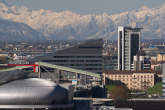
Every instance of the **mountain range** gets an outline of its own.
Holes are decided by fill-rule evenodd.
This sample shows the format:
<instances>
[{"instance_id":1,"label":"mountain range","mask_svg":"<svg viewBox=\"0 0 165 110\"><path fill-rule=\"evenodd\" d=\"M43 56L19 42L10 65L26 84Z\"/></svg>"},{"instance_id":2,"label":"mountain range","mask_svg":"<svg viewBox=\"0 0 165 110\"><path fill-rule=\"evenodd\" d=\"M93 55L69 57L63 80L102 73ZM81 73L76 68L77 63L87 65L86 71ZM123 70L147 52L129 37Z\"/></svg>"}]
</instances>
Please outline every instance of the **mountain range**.
<instances>
[{"instance_id":1,"label":"mountain range","mask_svg":"<svg viewBox=\"0 0 165 110\"><path fill-rule=\"evenodd\" d=\"M41 10L31 10L23 6L19 6L9 5L2 0L0 0L0 37L4 36L4 39L8 37L12 37L18 39L39 39L44 40L42 39L65 40L84 40L92 38L117 39L117 26L129 26L143 28L142 33L142 39L161 39L165 38L165 4L158 8L149 8L144 6L139 9L110 15L106 13L101 14L97 15L95 14L81 15L70 11L56 12L49 10L39 9Z\"/></svg>"},{"instance_id":2,"label":"mountain range","mask_svg":"<svg viewBox=\"0 0 165 110\"><path fill-rule=\"evenodd\" d=\"M33 29L27 25L22 23L19 23L7 20L0 19L0 37L1 41L7 41L5 42L10 41L18 42L25 41L37 41L38 39L42 40L46 39L42 34Z\"/></svg>"}]
</instances>

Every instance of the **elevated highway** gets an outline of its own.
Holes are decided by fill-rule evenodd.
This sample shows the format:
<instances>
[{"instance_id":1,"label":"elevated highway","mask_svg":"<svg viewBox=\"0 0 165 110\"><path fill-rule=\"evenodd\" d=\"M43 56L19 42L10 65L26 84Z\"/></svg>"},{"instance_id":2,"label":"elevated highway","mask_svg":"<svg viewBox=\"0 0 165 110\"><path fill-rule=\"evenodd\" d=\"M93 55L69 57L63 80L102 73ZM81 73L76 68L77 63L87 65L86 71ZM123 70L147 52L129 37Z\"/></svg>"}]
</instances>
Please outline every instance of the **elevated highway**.
<instances>
[{"instance_id":1,"label":"elevated highway","mask_svg":"<svg viewBox=\"0 0 165 110\"><path fill-rule=\"evenodd\" d=\"M37 65L43 66L56 69L70 72L75 73L81 74L94 77L99 78L101 78L101 75L97 73L90 72L78 69L76 69L68 67L56 65L48 63L42 62L36 62Z\"/></svg>"},{"instance_id":2,"label":"elevated highway","mask_svg":"<svg viewBox=\"0 0 165 110\"><path fill-rule=\"evenodd\" d=\"M81 81L82 82L84 83L82 84L87 86L87 82L101 82L101 75L97 73L90 72L78 69L62 66L52 64L43 62L37 62L34 64L1 64L0 66L5 66L8 68L0 70L0 72L5 72L9 71L20 70L28 68L32 68L33 69L33 73L38 73L38 77L48 79L50 79L58 83L63 80L64 81L68 81L70 82L75 81L76 83L76 85L81 85ZM46 69L49 68L53 69L53 71L45 70L47 71L43 71L40 69Z\"/></svg>"}]
</instances>

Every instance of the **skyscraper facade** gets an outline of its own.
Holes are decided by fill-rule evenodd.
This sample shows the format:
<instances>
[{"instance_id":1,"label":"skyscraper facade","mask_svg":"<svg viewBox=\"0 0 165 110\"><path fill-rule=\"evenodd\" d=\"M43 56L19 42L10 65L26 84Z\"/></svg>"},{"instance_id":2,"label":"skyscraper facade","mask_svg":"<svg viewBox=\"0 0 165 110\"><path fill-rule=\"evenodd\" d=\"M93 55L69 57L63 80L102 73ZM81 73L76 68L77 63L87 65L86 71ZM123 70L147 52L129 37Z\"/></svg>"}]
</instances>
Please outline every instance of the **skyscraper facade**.
<instances>
[{"instance_id":1,"label":"skyscraper facade","mask_svg":"<svg viewBox=\"0 0 165 110\"><path fill-rule=\"evenodd\" d=\"M135 28L127 27L119 26L118 29L118 70L131 70L131 64L133 64L133 57L137 54L140 49L140 42L141 28Z\"/></svg>"}]
</instances>

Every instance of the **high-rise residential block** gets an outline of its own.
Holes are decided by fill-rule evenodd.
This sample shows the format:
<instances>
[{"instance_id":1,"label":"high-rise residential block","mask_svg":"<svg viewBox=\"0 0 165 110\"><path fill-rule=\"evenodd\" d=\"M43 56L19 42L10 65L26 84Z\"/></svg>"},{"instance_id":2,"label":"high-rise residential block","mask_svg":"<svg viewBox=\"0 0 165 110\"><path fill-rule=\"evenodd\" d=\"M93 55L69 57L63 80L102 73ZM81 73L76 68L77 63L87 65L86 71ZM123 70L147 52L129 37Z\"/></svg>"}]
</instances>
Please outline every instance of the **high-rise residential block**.
<instances>
[{"instance_id":1,"label":"high-rise residential block","mask_svg":"<svg viewBox=\"0 0 165 110\"><path fill-rule=\"evenodd\" d=\"M140 42L141 28L135 28L127 27L119 26L118 29L118 70L131 70L131 64L133 64L133 57L137 54L140 49Z\"/></svg>"}]
</instances>

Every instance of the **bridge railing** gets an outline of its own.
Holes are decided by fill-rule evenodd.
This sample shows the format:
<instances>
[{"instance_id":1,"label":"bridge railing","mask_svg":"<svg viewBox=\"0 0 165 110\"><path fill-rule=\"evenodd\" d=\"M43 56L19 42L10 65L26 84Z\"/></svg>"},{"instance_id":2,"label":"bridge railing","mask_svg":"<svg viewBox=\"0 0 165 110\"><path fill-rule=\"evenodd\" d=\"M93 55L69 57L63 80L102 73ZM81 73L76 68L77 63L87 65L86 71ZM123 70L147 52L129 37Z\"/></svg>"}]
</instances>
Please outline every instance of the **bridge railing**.
<instances>
[{"instance_id":1,"label":"bridge railing","mask_svg":"<svg viewBox=\"0 0 165 110\"><path fill-rule=\"evenodd\" d=\"M47 67L57 69L71 72L76 73L77 73L90 76L95 77L101 79L101 75L97 73L90 72L82 70L72 68L63 66L56 65L43 62L36 62L37 65L38 63L38 65Z\"/></svg>"}]
</instances>

